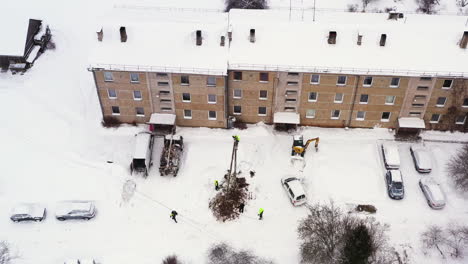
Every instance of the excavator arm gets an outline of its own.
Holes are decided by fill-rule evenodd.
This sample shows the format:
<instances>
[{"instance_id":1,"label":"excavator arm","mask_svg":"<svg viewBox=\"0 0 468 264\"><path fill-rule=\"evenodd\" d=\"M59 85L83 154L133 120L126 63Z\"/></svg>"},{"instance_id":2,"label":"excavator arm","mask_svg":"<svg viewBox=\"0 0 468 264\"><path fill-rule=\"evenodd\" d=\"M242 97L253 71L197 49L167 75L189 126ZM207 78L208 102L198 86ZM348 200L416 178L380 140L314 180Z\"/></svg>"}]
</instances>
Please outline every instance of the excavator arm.
<instances>
[{"instance_id":1,"label":"excavator arm","mask_svg":"<svg viewBox=\"0 0 468 264\"><path fill-rule=\"evenodd\" d=\"M315 137L317 138L313 138L308 140L307 141L304 147L304 150L305 152L311 142L315 141L315 149L318 150L319 138L320 137Z\"/></svg>"}]
</instances>

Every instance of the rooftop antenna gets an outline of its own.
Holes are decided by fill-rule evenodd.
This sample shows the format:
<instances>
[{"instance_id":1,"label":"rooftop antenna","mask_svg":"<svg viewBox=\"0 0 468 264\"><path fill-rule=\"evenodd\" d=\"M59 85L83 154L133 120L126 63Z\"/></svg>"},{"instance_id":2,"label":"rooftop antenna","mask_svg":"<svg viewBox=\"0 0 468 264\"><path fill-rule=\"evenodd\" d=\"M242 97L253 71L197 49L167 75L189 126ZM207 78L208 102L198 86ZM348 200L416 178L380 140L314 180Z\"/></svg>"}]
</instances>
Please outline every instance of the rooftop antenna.
<instances>
[{"instance_id":1,"label":"rooftop antenna","mask_svg":"<svg viewBox=\"0 0 468 264\"><path fill-rule=\"evenodd\" d=\"M315 18L316 4L316 0L314 0L313 11L313 20L315 23Z\"/></svg>"},{"instance_id":2,"label":"rooftop antenna","mask_svg":"<svg viewBox=\"0 0 468 264\"><path fill-rule=\"evenodd\" d=\"M304 9L303 0L301 0L302 12L302 21L304 21Z\"/></svg>"}]
</instances>

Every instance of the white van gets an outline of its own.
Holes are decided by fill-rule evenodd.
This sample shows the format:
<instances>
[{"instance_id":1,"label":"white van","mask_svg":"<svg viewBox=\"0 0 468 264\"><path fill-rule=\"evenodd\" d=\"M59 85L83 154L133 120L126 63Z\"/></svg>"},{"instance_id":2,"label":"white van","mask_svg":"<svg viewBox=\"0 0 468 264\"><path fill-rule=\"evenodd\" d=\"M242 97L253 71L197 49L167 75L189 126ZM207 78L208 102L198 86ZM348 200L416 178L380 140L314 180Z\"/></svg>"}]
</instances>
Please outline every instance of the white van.
<instances>
[{"instance_id":1,"label":"white van","mask_svg":"<svg viewBox=\"0 0 468 264\"><path fill-rule=\"evenodd\" d=\"M135 135L136 140L135 141L135 149L130 167L132 173L135 172L143 173L147 177L149 169L152 165L152 153L154 138L152 134L148 132L141 132Z\"/></svg>"},{"instance_id":2,"label":"white van","mask_svg":"<svg viewBox=\"0 0 468 264\"><path fill-rule=\"evenodd\" d=\"M382 144L382 152L385 168L389 170L395 169L399 169L400 165L400 159L398 150L398 146L396 144L384 143L386 144Z\"/></svg>"}]
</instances>

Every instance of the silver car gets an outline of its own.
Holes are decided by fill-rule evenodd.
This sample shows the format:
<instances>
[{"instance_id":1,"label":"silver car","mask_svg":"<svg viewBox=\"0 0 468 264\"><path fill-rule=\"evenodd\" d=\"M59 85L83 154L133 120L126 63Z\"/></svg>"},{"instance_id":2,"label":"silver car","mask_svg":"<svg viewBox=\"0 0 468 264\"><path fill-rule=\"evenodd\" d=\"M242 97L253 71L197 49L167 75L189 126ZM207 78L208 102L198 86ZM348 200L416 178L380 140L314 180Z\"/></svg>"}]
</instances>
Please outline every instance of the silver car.
<instances>
[{"instance_id":1,"label":"silver car","mask_svg":"<svg viewBox=\"0 0 468 264\"><path fill-rule=\"evenodd\" d=\"M56 210L56 218L61 221L72 219L81 219L88 220L95 217L96 210L94 204L89 201L66 201L58 203Z\"/></svg>"},{"instance_id":2,"label":"silver car","mask_svg":"<svg viewBox=\"0 0 468 264\"><path fill-rule=\"evenodd\" d=\"M46 214L46 210L44 206L38 204L28 203L23 203L16 206L16 207L12 209L10 218L13 222L28 221L41 221L45 218Z\"/></svg>"},{"instance_id":3,"label":"silver car","mask_svg":"<svg viewBox=\"0 0 468 264\"><path fill-rule=\"evenodd\" d=\"M420 180L419 183L421 189L426 198L428 204L431 208L436 209L442 209L445 207L446 201L445 195L440 186L433 178L429 177Z\"/></svg>"},{"instance_id":4,"label":"silver car","mask_svg":"<svg viewBox=\"0 0 468 264\"><path fill-rule=\"evenodd\" d=\"M416 170L421 173L430 173L432 170L432 163L431 158L429 153L425 148L412 146L410 148L411 155L412 155Z\"/></svg>"}]
</instances>

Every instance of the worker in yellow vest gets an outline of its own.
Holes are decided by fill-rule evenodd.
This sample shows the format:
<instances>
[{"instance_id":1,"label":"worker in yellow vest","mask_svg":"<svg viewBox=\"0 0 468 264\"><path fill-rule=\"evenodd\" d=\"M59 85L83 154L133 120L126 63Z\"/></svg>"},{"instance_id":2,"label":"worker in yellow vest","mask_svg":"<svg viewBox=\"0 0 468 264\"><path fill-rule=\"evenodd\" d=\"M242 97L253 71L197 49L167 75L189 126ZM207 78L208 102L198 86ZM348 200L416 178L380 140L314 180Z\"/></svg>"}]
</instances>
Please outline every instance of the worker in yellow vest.
<instances>
[{"instance_id":1,"label":"worker in yellow vest","mask_svg":"<svg viewBox=\"0 0 468 264\"><path fill-rule=\"evenodd\" d=\"M265 209L261 208L259 210L258 217L259 215L259 220L262 220L263 216L264 210Z\"/></svg>"}]
</instances>

